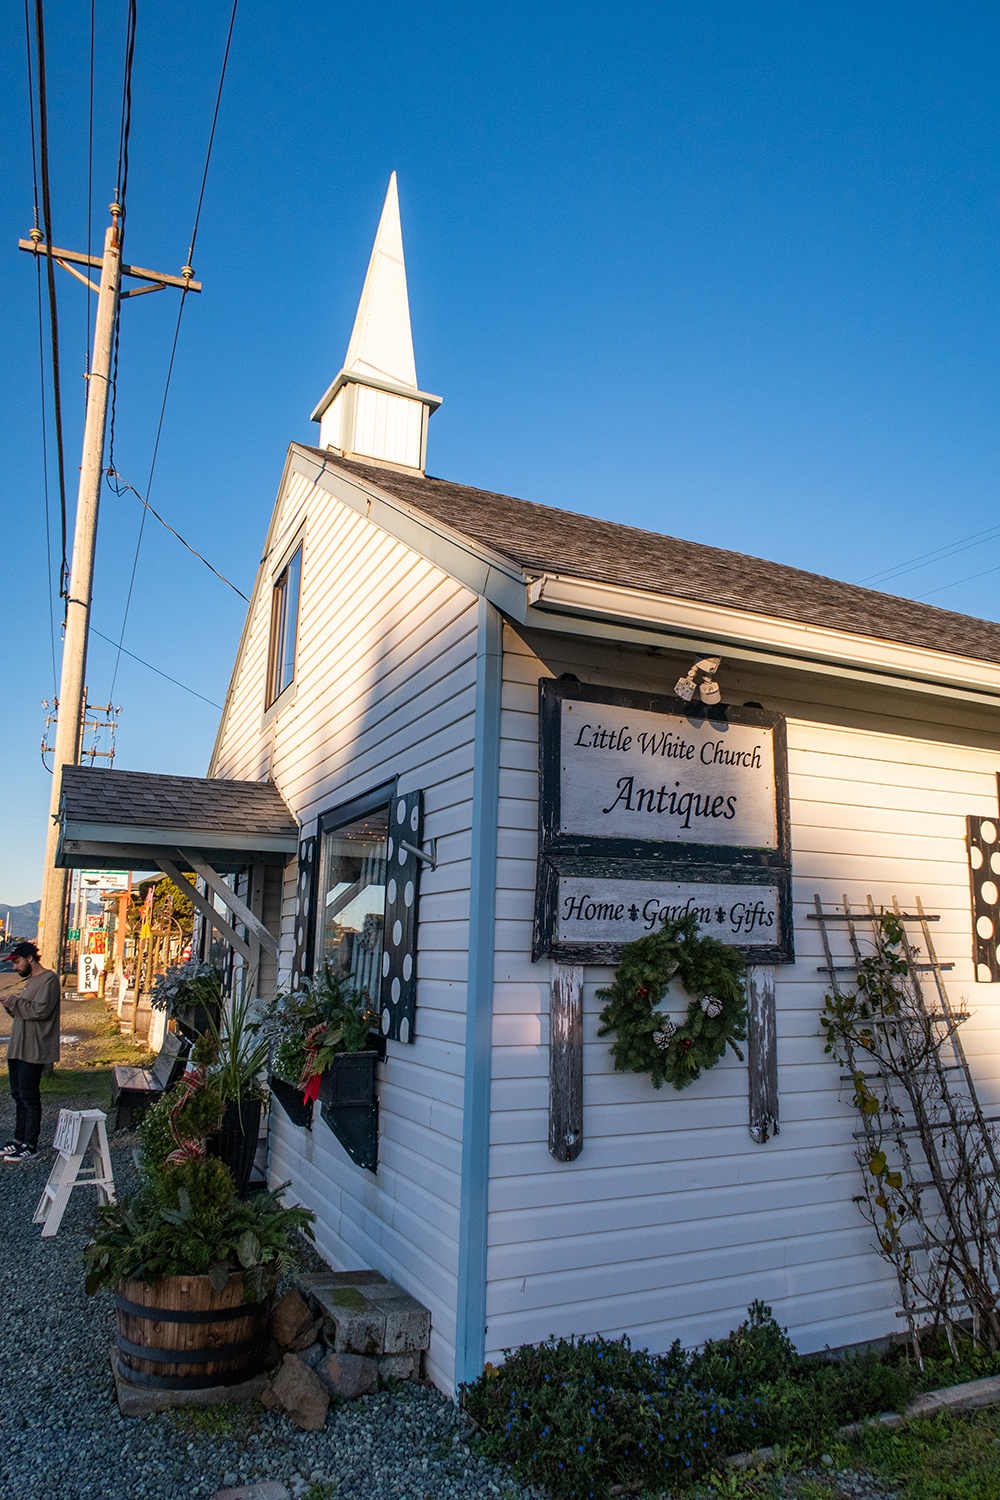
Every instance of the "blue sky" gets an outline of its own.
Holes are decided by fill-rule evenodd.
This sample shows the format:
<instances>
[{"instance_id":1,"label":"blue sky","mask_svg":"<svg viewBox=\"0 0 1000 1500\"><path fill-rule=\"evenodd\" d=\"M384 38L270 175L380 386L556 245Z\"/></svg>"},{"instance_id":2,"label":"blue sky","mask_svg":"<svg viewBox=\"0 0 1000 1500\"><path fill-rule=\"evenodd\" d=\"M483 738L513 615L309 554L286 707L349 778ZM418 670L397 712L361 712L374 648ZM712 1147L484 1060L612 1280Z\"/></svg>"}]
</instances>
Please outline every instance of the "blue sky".
<instances>
[{"instance_id":1,"label":"blue sky","mask_svg":"<svg viewBox=\"0 0 1000 1500\"><path fill-rule=\"evenodd\" d=\"M151 502L228 577L249 592L288 441L312 439L309 411L342 362L389 171L398 170L419 381L445 399L430 428L428 470L451 478L856 580L1000 524L998 513L998 11L994 5L728 3L435 5L389 0L373 8L242 0L195 260L206 291L185 310ZM4 8L0 71L8 191L3 200L3 386L6 712L0 727L0 902L38 896L49 779L38 758L43 697L52 693L42 486L35 267L15 246L30 227L32 200L22 14ZM163 0L139 0L126 259L176 273L185 260L229 12L227 0L178 11ZM221 704L245 606L153 523L145 527L124 647ZM83 249L87 233L89 3L61 0L47 22L55 242ZM196 774L205 771L219 711L123 657L113 691L122 708L118 766ZM123 307L115 462L128 481L145 489L176 309L173 293L155 293ZM94 244L100 240L114 183L125 3L97 0ZM998 619L999 534L887 585L952 609ZM117 641L141 517L136 500L104 492L93 624ZM74 502L83 415L87 293L59 274L70 505ZM87 673L93 699L107 699L116 652L95 637Z\"/></svg>"}]
</instances>

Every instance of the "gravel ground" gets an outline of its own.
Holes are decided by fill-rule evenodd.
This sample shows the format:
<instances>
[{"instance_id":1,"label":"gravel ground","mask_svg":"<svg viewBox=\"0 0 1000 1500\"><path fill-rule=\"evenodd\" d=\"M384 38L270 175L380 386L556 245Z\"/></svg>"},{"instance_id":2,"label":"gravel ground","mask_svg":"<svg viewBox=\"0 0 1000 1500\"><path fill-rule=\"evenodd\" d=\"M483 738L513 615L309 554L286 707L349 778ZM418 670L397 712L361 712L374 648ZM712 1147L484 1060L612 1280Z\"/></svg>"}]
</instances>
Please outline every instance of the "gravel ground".
<instances>
[{"instance_id":1,"label":"gravel ground","mask_svg":"<svg viewBox=\"0 0 1000 1500\"><path fill-rule=\"evenodd\" d=\"M321 1433L301 1433L282 1416L259 1406L182 1410L146 1418L122 1418L116 1404L109 1360L113 1317L110 1294L85 1297L80 1256L93 1214L94 1193L82 1188L74 1192L57 1237L43 1241L31 1218L51 1167L52 1152L43 1150L35 1162L0 1166L0 1229L5 1259L0 1325L3 1371L0 1394L0 1495L32 1500L192 1500L228 1485L276 1478L305 1500L472 1500L531 1500L530 1493L469 1451L469 1428L452 1403L437 1391L412 1383L334 1409ZM111 1136L116 1182L129 1178L131 1137ZM0 1099L0 1141L12 1133L12 1106L5 1091ZM46 1102L42 1142L51 1141L56 1109Z\"/></svg>"}]
</instances>

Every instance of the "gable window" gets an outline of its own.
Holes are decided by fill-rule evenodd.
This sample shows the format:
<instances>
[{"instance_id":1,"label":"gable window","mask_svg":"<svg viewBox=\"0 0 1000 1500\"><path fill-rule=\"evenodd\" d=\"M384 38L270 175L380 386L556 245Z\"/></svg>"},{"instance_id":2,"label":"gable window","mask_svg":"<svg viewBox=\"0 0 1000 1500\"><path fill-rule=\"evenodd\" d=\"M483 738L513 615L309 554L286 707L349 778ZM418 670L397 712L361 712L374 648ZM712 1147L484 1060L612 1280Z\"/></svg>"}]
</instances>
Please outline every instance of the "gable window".
<instances>
[{"instance_id":1,"label":"gable window","mask_svg":"<svg viewBox=\"0 0 1000 1500\"><path fill-rule=\"evenodd\" d=\"M294 679L298 621L302 549L300 544L274 582L272 593L271 625L267 682L267 708L272 704Z\"/></svg>"}]
</instances>

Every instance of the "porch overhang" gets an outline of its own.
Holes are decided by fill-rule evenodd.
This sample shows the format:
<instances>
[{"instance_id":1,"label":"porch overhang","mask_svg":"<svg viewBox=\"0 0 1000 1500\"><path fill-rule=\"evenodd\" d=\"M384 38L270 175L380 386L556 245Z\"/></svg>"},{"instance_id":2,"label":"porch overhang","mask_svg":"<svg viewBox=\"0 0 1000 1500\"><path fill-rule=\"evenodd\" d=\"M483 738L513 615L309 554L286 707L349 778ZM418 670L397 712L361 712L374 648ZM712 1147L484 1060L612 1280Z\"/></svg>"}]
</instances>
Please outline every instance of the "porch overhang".
<instances>
[{"instance_id":1,"label":"porch overhang","mask_svg":"<svg viewBox=\"0 0 1000 1500\"><path fill-rule=\"evenodd\" d=\"M89 869L117 868L136 869L161 868L161 858L174 859L178 848L199 853L206 865L221 873L236 872L254 864L284 864L297 853L299 830L295 819L273 784L209 778L182 777L81 766L63 768L60 807L60 829L55 864L64 868Z\"/></svg>"}]
</instances>

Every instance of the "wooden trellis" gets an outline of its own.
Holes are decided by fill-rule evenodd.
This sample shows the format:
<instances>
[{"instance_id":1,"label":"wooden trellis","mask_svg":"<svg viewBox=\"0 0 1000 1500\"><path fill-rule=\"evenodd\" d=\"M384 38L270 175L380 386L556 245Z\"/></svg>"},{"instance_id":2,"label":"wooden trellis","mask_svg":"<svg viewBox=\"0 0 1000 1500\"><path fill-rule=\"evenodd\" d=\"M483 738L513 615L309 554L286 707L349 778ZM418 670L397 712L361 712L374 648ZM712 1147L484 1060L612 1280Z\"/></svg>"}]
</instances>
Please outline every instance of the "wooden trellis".
<instances>
[{"instance_id":1,"label":"wooden trellis","mask_svg":"<svg viewBox=\"0 0 1000 1500\"><path fill-rule=\"evenodd\" d=\"M940 963L936 955L929 925L940 918L925 912L918 897L915 911L904 911L894 897L890 909L903 931L898 950L906 969L894 977L883 998L866 1005L868 1016L837 1032L835 1051L848 1070L841 1081L851 1084L863 1124L855 1134L866 1189L858 1202L878 1233L880 1253L895 1266L902 1306L897 1315L906 1319L916 1357L920 1360L920 1332L942 1326L953 1348L956 1325L970 1326L976 1341L1000 1348L1000 1243L1000 1151L992 1118L985 1117L958 1031L967 1014L950 1003L943 974L953 965ZM885 942L881 912L868 897L866 908L854 911L845 895L841 907L825 908L818 894L810 918L819 924L825 960L819 971L828 977L834 1001L850 1003L863 962Z\"/></svg>"}]
</instances>

